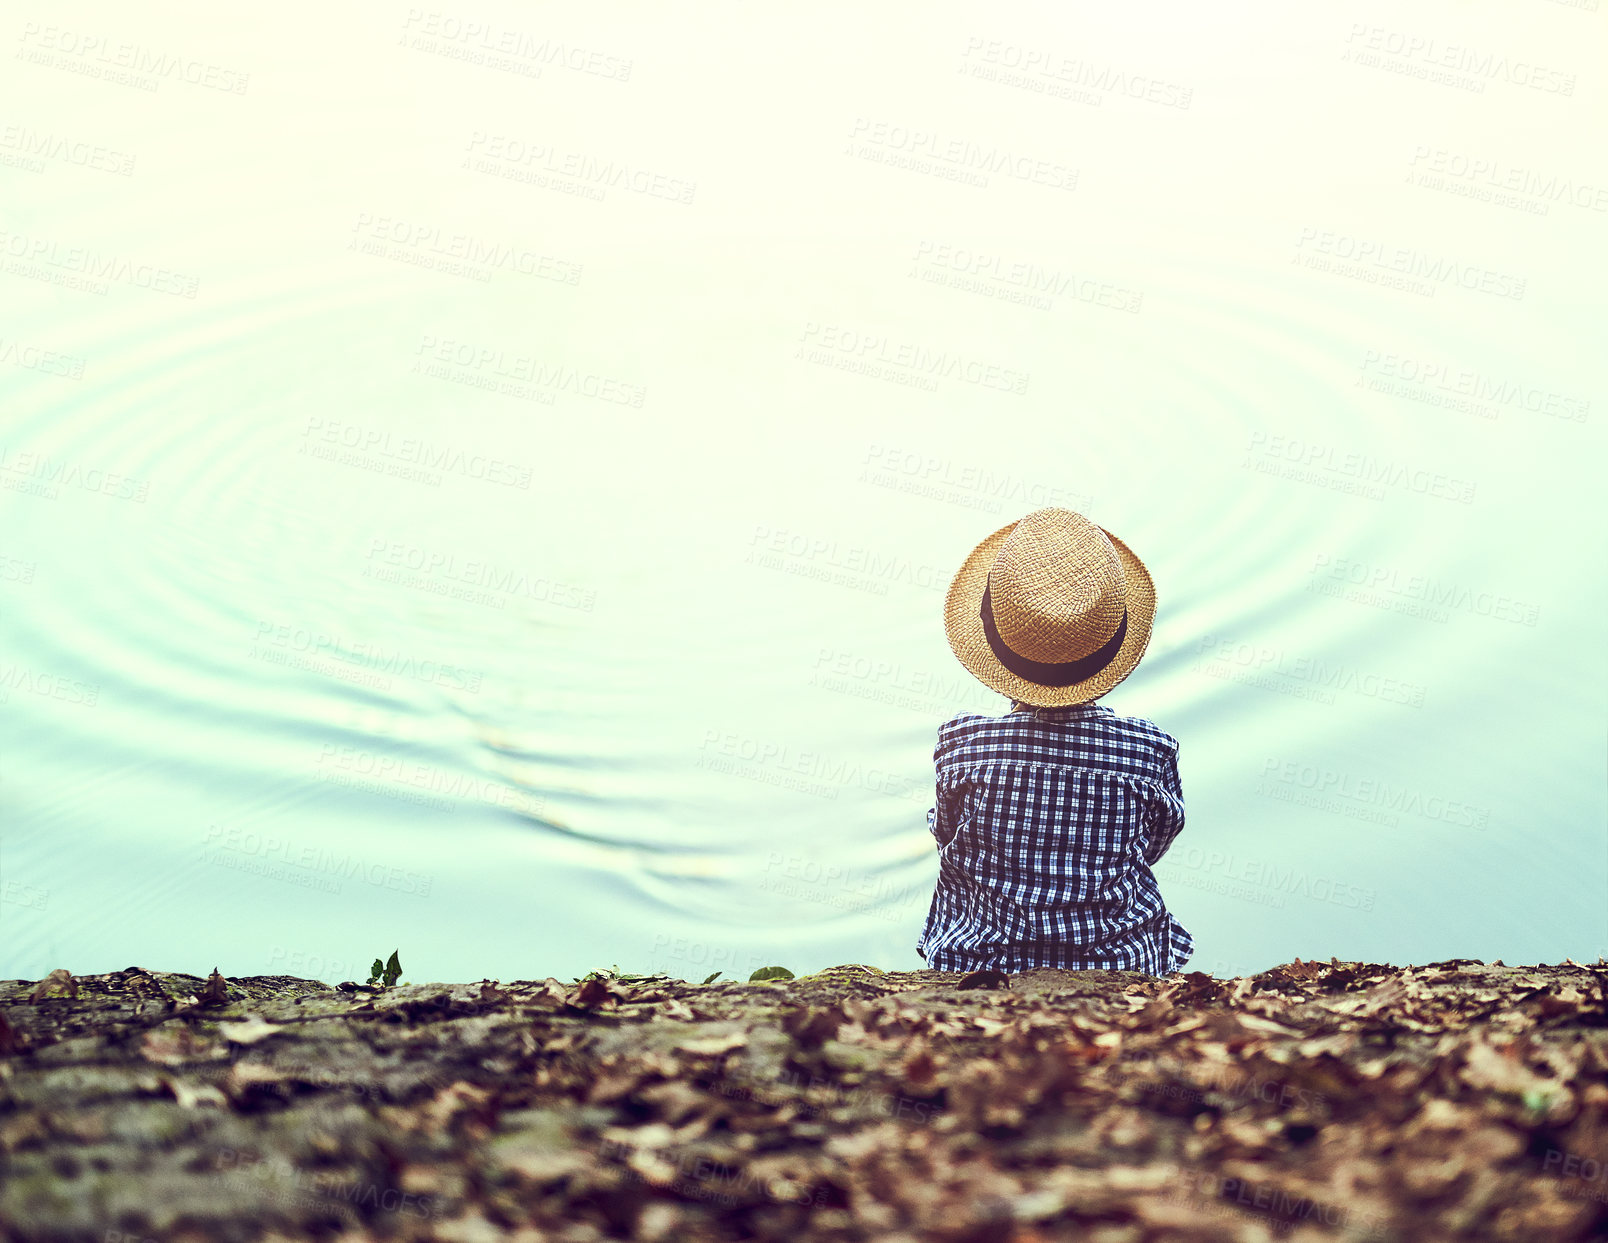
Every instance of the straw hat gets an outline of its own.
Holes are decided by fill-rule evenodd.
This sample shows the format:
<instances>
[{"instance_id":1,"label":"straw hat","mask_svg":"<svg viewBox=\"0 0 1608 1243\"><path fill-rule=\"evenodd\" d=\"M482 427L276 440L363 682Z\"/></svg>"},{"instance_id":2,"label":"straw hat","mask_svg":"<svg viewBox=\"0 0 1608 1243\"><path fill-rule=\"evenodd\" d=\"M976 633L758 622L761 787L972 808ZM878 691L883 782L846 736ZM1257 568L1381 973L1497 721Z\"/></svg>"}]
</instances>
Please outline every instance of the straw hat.
<instances>
[{"instance_id":1,"label":"straw hat","mask_svg":"<svg viewBox=\"0 0 1608 1243\"><path fill-rule=\"evenodd\" d=\"M961 663L990 689L1034 706L1063 706L1091 701L1111 690L1134 670L1149 643L1155 612L1155 593L1150 573L1126 545L1079 514L1058 507L1038 510L994 533L977 546L954 577L945 602L945 629L950 646Z\"/></svg>"}]
</instances>

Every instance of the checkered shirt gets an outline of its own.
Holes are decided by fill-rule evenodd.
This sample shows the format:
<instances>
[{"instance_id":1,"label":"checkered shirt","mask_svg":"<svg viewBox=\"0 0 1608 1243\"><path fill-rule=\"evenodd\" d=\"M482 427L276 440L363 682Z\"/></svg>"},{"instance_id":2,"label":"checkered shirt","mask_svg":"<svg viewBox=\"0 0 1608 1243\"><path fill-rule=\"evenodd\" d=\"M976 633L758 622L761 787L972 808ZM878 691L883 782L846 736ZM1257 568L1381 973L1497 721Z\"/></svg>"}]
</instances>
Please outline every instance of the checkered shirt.
<instances>
[{"instance_id":1,"label":"checkered shirt","mask_svg":"<svg viewBox=\"0 0 1608 1243\"><path fill-rule=\"evenodd\" d=\"M927 920L916 947L932 969L963 971L991 967L1010 972L1039 967L1136 970L1158 976L1180 970L1193 952L1193 937L1165 908L1152 870L1185 824L1175 739L1147 721L1121 716L1095 703L990 716L963 713L941 726L936 750L936 803L927 818L939 852L940 870Z\"/></svg>"}]
</instances>

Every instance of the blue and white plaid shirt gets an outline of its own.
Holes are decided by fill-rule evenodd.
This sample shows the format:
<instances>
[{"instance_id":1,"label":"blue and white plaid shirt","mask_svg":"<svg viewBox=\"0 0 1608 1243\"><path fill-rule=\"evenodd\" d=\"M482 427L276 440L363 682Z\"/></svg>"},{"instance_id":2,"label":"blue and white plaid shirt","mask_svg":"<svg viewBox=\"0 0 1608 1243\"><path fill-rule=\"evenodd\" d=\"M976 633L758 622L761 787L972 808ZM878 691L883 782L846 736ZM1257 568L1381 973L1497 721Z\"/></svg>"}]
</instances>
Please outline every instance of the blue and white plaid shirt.
<instances>
[{"instance_id":1,"label":"blue and white plaid shirt","mask_svg":"<svg viewBox=\"0 0 1608 1243\"><path fill-rule=\"evenodd\" d=\"M939 874L928 917L916 947L932 969L962 971L991 967L1010 972L1040 967L1135 970L1159 976L1181 969L1193 952L1193 937L1165 908L1152 870L1185 824L1175 739L1147 721L1121 716L1096 703L991 716L963 714L941 726L936 751L936 805L927 815L941 857Z\"/></svg>"}]
</instances>

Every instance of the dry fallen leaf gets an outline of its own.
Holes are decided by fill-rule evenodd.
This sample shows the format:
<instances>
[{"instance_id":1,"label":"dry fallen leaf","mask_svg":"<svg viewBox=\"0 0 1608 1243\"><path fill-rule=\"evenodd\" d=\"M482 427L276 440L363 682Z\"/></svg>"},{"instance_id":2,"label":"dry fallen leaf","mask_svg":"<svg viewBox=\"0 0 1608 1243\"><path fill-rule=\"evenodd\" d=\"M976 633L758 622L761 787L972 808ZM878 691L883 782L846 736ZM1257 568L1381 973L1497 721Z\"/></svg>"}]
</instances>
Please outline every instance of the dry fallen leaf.
<instances>
[{"instance_id":1,"label":"dry fallen leaf","mask_svg":"<svg viewBox=\"0 0 1608 1243\"><path fill-rule=\"evenodd\" d=\"M483 1004L496 1004L504 1002L509 996L498 987L498 982L484 979L480 982L479 1001Z\"/></svg>"},{"instance_id":2,"label":"dry fallen leaf","mask_svg":"<svg viewBox=\"0 0 1608 1243\"><path fill-rule=\"evenodd\" d=\"M904 1082L909 1089L916 1092L928 1092L937 1085L937 1064L926 1046L919 1046L903 1060L900 1070Z\"/></svg>"},{"instance_id":3,"label":"dry fallen leaf","mask_svg":"<svg viewBox=\"0 0 1608 1243\"><path fill-rule=\"evenodd\" d=\"M269 1023L255 1015L248 1015L238 1022L219 1022L218 1032L227 1040L239 1045L251 1045L284 1030L283 1026Z\"/></svg>"},{"instance_id":4,"label":"dry fallen leaf","mask_svg":"<svg viewBox=\"0 0 1608 1243\"><path fill-rule=\"evenodd\" d=\"M1242 1025L1255 1031L1291 1037L1303 1035L1300 1030L1251 1013L1242 1013L1237 1016L1239 1021Z\"/></svg>"},{"instance_id":5,"label":"dry fallen leaf","mask_svg":"<svg viewBox=\"0 0 1608 1243\"><path fill-rule=\"evenodd\" d=\"M230 1001L226 982L215 966L199 996L199 1004L203 1006L224 1005Z\"/></svg>"},{"instance_id":6,"label":"dry fallen leaf","mask_svg":"<svg viewBox=\"0 0 1608 1243\"><path fill-rule=\"evenodd\" d=\"M819 1048L826 1040L835 1039L846 1021L844 1011L835 1005L816 1009L800 1007L785 1014L782 1019L782 1028L802 1047L808 1049Z\"/></svg>"},{"instance_id":7,"label":"dry fallen leaf","mask_svg":"<svg viewBox=\"0 0 1608 1243\"><path fill-rule=\"evenodd\" d=\"M1528 1069L1519 1058L1519 1050L1513 1045L1498 1046L1483 1038L1475 1038L1465 1049L1461 1079L1470 1086L1521 1097L1528 1093L1540 1093L1548 1096L1563 1095L1568 1089L1556 1080L1543 1077Z\"/></svg>"},{"instance_id":8,"label":"dry fallen leaf","mask_svg":"<svg viewBox=\"0 0 1608 1243\"><path fill-rule=\"evenodd\" d=\"M170 1090L181 1109L193 1109L203 1105L226 1107L228 1102L223 1092L217 1087L211 1084L192 1085L180 1079L171 1077L163 1077L162 1082Z\"/></svg>"},{"instance_id":9,"label":"dry fallen leaf","mask_svg":"<svg viewBox=\"0 0 1608 1243\"><path fill-rule=\"evenodd\" d=\"M699 1055L718 1055L739 1047L746 1043L747 1035L740 1031L732 1031L727 1033L697 1037L680 1042L677 1047L681 1052Z\"/></svg>"},{"instance_id":10,"label":"dry fallen leaf","mask_svg":"<svg viewBox=\"0 0 1608 1243\"><path fill-rule=\"evenodd\" d=\"M607 1144L639 1149L658 1149L667 1147L676 1141L676 1129L663 1122L652 1122L641 1125L608 1127L603 1130L601 1138Z\"/></svg>"},{"instance_id":11,"label":"dry fallen leaf","mask_svg":"<svg viewBox=\"0 0 1608 1243\"><path fill-rule=\"evenodd\" d=\"M427 1121L432 1131L444 1131L458 1114L482 1110L493 1095L491 1090L461 1081L450 1084L437 1091L435 1095L420 1111L423 1119Z\"/></svg>"},{"instance_id":12,"label":"dry fallen leaf","mask_svg":"<svg viewBox=\"0 0 1608 1243\"><path fill-rule=\"evenodd\" d=\"M77 983L69 971L59 968L50 972L46 978L37 985L30 995L29 1001L35 1004L51 997L59 990L63 996L75 1000L79 994Z\"/></svg>"},{"instance_id":13,"label":"dry fallen leaf","mask_svg":"<svg viewBox=\"0 0 1608 1243\"><path fill-rule=\"evenodd\" d=\"M565 1004L567 992L563 986L556 978L548 977L541 982L527 1000L529 1005L543 1009L555 1009Z\"/></svg>"},{"instance_id":14,"label":"dry fallen leaf","mask_svg":"<svg viewBox=\"0 0 1608 1243\"><path fill-rule=\"evenodd\" d=\"M600 977L595 977L581 981L565 999L568 1004L576 1008L585 1009L614 1008L625 997L625 993L611 981Z\"/></svg>"},{"instance_id":15,"label":"dry fallen leaf","mask_svg":"<svg viewBox=\"0 0 1608 1243\"><path fill-rule=\"evenodd\" d=\"M141 1055L149 1061L164 1065L177 1065L192 1061L204 1055L205 1046L199 1043L188 1027L176 1022L154 1028L144 1033L140 1046Z\"/></svg>"}]
</instances>

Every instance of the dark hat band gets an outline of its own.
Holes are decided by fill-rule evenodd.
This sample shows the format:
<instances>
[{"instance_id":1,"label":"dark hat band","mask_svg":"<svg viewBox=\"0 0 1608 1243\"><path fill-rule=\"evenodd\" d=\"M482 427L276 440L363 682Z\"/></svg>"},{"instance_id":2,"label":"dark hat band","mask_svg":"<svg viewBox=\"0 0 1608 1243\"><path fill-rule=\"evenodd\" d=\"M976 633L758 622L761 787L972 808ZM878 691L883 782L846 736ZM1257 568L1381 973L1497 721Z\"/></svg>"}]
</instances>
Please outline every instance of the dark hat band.
<instances>
[{"instance_id":1,"label":"dark hat band","mask_svg":"<svg viewBox=\"0 0 1608 1243\"><path fill-rule=\"evenodd\" d=\"M1111 639L1087 657L1067 662L1050 663L1034 661L1017 653L1007 646L997 631L992 611L989 586L986 581L980 609L984 633L990 648L1002 666L1010 672L1036 684L1049 687L1064 687L1095 677L1112 663L1122 648L1128 625L1128 612L1125 607L1119 626Z\"/></svg>"}]
</instances>

